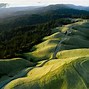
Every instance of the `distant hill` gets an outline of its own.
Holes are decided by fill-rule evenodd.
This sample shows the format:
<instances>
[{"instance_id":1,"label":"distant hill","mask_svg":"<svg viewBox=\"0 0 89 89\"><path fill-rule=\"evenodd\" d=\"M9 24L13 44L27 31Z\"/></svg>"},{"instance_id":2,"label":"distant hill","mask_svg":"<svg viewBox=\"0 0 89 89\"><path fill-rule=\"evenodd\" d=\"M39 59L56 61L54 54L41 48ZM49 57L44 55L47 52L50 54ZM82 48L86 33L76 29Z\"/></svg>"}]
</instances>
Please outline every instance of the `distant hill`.
<instances>
[{"instance_id":1,"label":"distant hill","mask_svg":"<svg viewBox=\"0 0 89 89\"><path fill-rule=\"evenodd\" d=\"M4 8L0 8L0 18L5 18L9 16L14 16L16 12L17 14L18 12L18 14L22 12L20 11L30 11L35 9L39 7L36 6L30 6L26 7L12 7Z\"/></svg>"},{"instance_id":2,"label":"distant hill","mask_svg":"<svg viewBox=\"0 0 89 89\"><path fill-rule=\"evenodd\" d=\"M88 11L71 8L73 7L70 5L60 4L56 4L58 5L51 5L43 7L21 7L17 8L19 7L13 8L4 8L0 9L2 13L0 13L0 18L1 16L0 21L0 30L8 29L6 30L14 28L19 27L30 25L34 25L35 23L35 25L40 23L44 23L52 20L56 20L60 18L89 18L89 13Z\"/></svg>"},{"instance_id":3,"label":"distant hill","mask_svg":"<svg viewBox=\"0 0 89 89\"><path fill-rule=\"evenodd\" d=\"M66 5L68 7L75 9L82 10L89 11L89 7L87 6L79 6L71 4L63 4Z\"/></svg>"},{"instance_id":4,"label":"distant hill","mask_svg":"<svg viewBox=\"0 0 89 89\"><path fill-rule=\"evenodd\" d=\"M4 8L0 8L0 13L1 11L0 16L0 18L3 18L9 16L17 16L20 15L18 16L23 15L29 14L27 15L34 14L39 14L39 13L51 11L61 9L61 10L66 9L71 9L82 10L89 11L89 7L82 6L78 6L71 4L56 4L56 5L42 6L35 6L21 7L16 7ZM4 6L5 6L5 5L4 4Z\"/></svg>"}]
</instances>

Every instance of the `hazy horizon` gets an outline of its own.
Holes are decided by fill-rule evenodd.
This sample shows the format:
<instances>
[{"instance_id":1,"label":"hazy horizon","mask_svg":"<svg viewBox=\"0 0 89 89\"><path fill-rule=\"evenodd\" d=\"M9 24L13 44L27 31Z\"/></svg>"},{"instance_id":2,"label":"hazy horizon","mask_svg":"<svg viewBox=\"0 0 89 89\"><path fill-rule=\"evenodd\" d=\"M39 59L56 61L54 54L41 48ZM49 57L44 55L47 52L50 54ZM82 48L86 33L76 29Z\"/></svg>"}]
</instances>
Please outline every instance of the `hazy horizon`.
<instances>
[{"instance_id":1,"label":"hazy horizon","mask_svg":"<svg viewBox=\"0 0 89 89\"><path fill-rule=\"evenodd\" d=\"M46 6L52 4L71 4L85 6L89 6L89 1L87 0L29 0L31 1L27 0L0 0L0 3L8 3L10 7L15 7L28 6Z\"/></svg>"}]
</instances>

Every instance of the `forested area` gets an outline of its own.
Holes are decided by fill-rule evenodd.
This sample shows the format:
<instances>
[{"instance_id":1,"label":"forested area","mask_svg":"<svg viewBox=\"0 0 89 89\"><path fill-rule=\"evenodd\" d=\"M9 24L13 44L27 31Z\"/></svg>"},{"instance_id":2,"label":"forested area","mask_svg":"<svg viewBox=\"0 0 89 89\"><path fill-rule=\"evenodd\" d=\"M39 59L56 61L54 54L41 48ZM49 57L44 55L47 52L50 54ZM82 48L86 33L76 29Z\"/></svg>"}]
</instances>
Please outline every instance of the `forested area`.
<instances>
[{"instance_id":1,"label":"forested area","mask_svg":"<svg viewBox=\"0 0 89 89\"><path fill-rule=\"evenodd\" d=\"M31 47L36 44L40 42L41 42L43 37L46 36L50 35L52 31L51 30L52 28L63 25L63 24L67 24L72 22L71 21L70 19L59 19L57 20L53 20L46 23L35 25L33 25L21 27L16 28L12 30L12 29L6 31L2 31L0 34L0 58L9 58L21 56L19 55L24 52L30 51Z\"/></svg>"}]
</instances>

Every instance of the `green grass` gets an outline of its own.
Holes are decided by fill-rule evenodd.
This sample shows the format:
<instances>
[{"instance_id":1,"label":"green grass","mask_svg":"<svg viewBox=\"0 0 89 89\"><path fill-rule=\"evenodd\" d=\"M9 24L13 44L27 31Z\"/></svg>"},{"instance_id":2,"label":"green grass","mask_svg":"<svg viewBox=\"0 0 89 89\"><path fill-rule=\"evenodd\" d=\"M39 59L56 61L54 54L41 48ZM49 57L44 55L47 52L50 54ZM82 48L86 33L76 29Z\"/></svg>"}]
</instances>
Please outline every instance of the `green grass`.
<instances>
[{"instance_id":1,"label":"green grass","mask_svg":"<svg viewBox=\"0 0 89 89\"><path fill-rule=\"evenodd\" d=\"M74 29L79 31L83 33L83 35L84 33L86 37L89 37L89 21L85 22L85 23L81 25L77 25L73 27Z\"/></svg>"},{"instance_id":2,"label":"green grass","mask_svg":"<svg viewBox=\"0 0 89 89\"><path fill-rule=\"evenodd\" d=\"M65 35L60 32L57 32L49 36L44 37L43 41L44 40L48 40L53 39L59 39L59 40Z\"/></svg>"},{"instance_id":3,"label":"green grass","mask_svg":"<svg viewBox=\"0 0 89 89\"><path fill-rule=\"evenodd\" d=\"M34 64L24 59L20 58L12 58L14 59L10 59L2 60L4 59L1 60L0 58L0 74L1 76L4 75L12 76L19 72L20 71L25 68L33 65Z\"/></svg>"},{"instance_id":4,"label":"green grass","mask_svg":"<svg viewBox=\"0 0 89 89\"><path fill-rule=\"evenodd\" d=\"M71 36L73 37L69 37L62 43L64 44L77 46L80 48L88 48L89 46L89 41L82 38L83 37L77 36Z\"/></svg>"},{"instance_id":5,"label":"green grass","mask_svg":"<svg viewBox=\"0 0 89 89\"><path fill-rule=\"evenodd\" d=\"M57 39L50 39L43 42L39 44L34 47L36 50L32 52L26 53L24 55L27 59L31 61L31 60L35 62L35 61L39 61L43 60L50 59L55 50L56 45L59 43L59 39L55 38Z\"/></svg>"},{"instance_id":6,"label":"green grass","mask_svg":"<svg viewBox=\"0 0 89 89\"><path fill-rule=\"evenodd\" d=\"M2 81L0 81L0 88L1 88L7 84L11 81L18 78L25 77L25 75L33 68L31 67L27 68L26 68L19 72L14 76L13 77L3 76L4 77L0 79L2 79Z\"/></svg>"},{"instance_id":7,"label":"green grass","mask_svg":"<svg viewBox=\"0 0 89 89\"><path fill-rule=\"evenodd\" d=\"M48 62L42 67L37 67L33 69L27 73L26 77L20 78L17 79L12 81L3 88L4 89L88 89L89 87L88 85L89 83L87 78L89 77L89 67L88 69L89 65L89 57L87 57L86 54L87 54L89 55L88 53L86 53L86 51L84 48L83 50L81 49L79 54L77 52L77 55L73 57L69 56L70 57L65 59L65 57L61 59L53 60L51 60ZM82 52L83 51L85 50L85 52ZM79 57L77 56L79 55ZM80 54L81 53L81 56ZM88 49L87 52L88 50L89 51Z\"/></svg>"},{"instance_id":8,"label":"green grass","mask_svg":"<svg viewBox=\"0 0 89 89\"><path fill-rule=\"evenodd\" d=\"M67 58L78 57L89 56L89 49L74 49L72 50L65 50L57 53L56 57L62 59Z\"/></svg>"}]
</instances>

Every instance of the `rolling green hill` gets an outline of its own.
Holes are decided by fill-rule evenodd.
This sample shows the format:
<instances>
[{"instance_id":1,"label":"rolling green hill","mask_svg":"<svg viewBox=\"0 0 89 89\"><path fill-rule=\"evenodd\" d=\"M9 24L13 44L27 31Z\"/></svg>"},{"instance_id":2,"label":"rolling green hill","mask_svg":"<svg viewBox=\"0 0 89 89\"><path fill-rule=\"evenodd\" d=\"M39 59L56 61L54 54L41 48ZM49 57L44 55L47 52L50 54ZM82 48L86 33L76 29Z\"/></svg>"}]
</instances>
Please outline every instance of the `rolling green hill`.
<instances>
[{"instance_id":1,"label":"rolling green hill","mask_svg":"<svg viewBox=\"0 0 89 89\"><path fill-rule=\"evenodd\" d=\"M1 74L0 83L0 88L3 89L89 89L89 35L88 37L89 29L89 21L87 20L81 20L81 21L74 23L62 26L63 27L57 27L54 29L52 29L52 35L44 37L42 42L32 48L32 52L29 52L22 54L24 58L24 59L19 58L10 60L8 59L4 61L0 60L0 65L2 69L2 70L0 73L6 74L3 76ZM30 61L38 63L36 66L32 67L30 66L33 65ZM4 68L6 69L7 67L7 70L4 70ZM17 72L20 71L22 72ZM10 72L11 70L11 74ZM12 62L13 61L15 62ZM12 71L13 70L15 71Z\"/></svg>"},{"instance_id":2,"label":"rolling green hill","mask_svg":"<svg viewBox=\"0 0 89 89\"><path fill-rule=\"evenodd\" d=\"M73 57L70 57L65 59L65 58L55 60L51 60L45 64L45 65L41 67L37 67L28 72L25 77L21 78L19 78L10 82L10 83L6 85L3 89L87 89L89 88L88 84L89 84L88 76L89 78L89 67L88 69L89 63L89 53L88 54L87 58L86 55L82 55L78 57L77 56ZM78 54L77 52L77 55L80 55L80 53ZM80 51L82 52L82 50L77 50ZM73 52L76 53L76 52L77 51ZM89 51L88 49L88 53ZM68 55L66 56L68 57ZM85 51L86 53L86 50Z\"/></svg>"}]
</instances>

